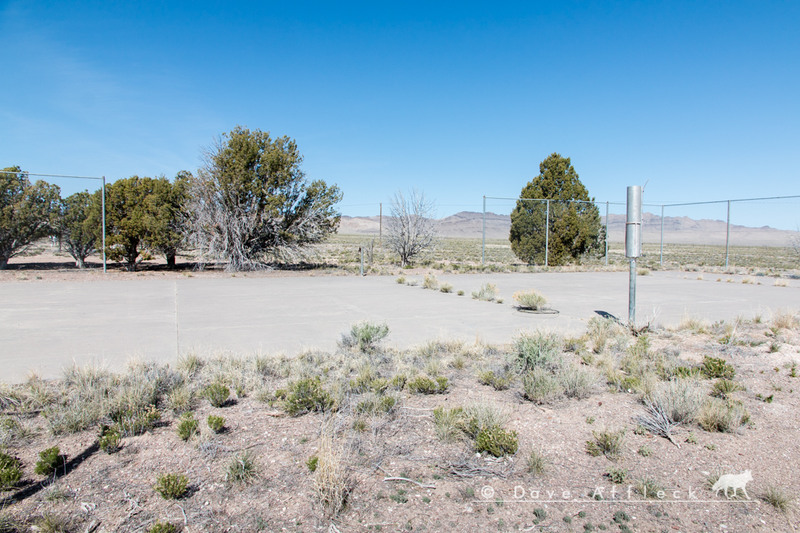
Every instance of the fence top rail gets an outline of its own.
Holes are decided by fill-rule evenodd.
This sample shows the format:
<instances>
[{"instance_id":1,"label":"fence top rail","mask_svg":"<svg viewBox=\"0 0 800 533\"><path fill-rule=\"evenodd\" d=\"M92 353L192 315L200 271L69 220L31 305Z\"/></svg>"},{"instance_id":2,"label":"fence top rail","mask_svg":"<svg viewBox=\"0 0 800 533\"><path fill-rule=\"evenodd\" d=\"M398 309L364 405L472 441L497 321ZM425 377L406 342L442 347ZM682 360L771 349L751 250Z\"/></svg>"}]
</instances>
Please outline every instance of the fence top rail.
<instances>
[{"instance_id":1,"label":"fence top rail","mask_svg":"<svg viewBox=\"0 0 800 533\"><path fill-rule=\"evenodd\" d=\"M642 206L655 207L674 207L699 205L720 204L731 202L765 201L770 200L800 199L800 195L790 195L788 196L778 196L764 197L744 198L720 200L679 203L643 203ZM603 204L616 205L626 205L626 202L596 201L586 201L569 199L565 200L541 198L498 197L484 196L485 199L498 200L531 201L539 202L548 201L574 202L581 203Z\"/></svg>"},{"instance_id":2,"label":"fence top rail","mask_svg":"<svg viewBox=\"0 0 800 533\"><path fill-rule=\"evenodd\" d=\"M85 176L67 175L49 174L35 173L24 171L10 171L0 170L0 174L25 174L29 176L42 177L62 178L81 179L103 180L105 178L103 177Z\"/></svg>"}]
</instances>

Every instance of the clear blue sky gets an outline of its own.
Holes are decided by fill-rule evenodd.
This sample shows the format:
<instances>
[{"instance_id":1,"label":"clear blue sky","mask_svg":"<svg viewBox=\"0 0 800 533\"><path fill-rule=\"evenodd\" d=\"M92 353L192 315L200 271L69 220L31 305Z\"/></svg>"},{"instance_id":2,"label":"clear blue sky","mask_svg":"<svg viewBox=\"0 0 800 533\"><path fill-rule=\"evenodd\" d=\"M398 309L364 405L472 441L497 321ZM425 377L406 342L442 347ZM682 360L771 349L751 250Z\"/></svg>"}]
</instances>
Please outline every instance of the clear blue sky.
<instances>
[{"instance_id":1,"label":"clear blue sky","mask_svg":"<svg viewBox=\"0 0 800 533\"><path fill-rule=\"evenodd\" d=\"M240 124L297 139L308 176L339 184L345 194L341 210L350 215L376 214L379 201L387 204L394 191L417 188L436 201L440 215L481 208L481 196L515 196L538 171L538 163L553 151L568 157L596 200L624 201L626 185L646 183L645 201L657 203L800 194L800 1L655 2L304 2L101 2L25 0L0 3L0 166L16 164L31 172L117 177L172 175L183 169L194 171L201 165L201 151L217 136ZM735 222L796 228L800 223L800 203L781 208L781 219L741 211ZM66 192L96 185L58 181ZM720 208L707 217L725 218Z\"/></svg>"}]
</instances>

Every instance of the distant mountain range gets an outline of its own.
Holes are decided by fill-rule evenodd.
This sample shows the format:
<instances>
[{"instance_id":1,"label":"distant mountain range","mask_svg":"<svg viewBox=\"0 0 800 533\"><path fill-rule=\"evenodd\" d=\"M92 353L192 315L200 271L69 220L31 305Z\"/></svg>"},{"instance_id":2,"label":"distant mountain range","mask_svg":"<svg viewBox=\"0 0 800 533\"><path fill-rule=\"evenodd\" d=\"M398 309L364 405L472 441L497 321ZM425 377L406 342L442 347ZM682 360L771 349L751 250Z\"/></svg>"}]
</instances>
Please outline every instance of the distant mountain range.
<instances>
[{"instance_id":1,"label":"distant mountain range","mask_svg":"<svg viewBox=\"0 0 800 533\"><path fill-rule=\"evenodd\" d=\"M726 240L726 221L705 219L697 220L686 217L673 217L665 216L663 222L664 242L679 244L724 244ZM731 224L730 230L731 245L754 246L790 246L798 236L798 232L777 229L766 226L756 228ZM455 238L482 238L483 213L464 211L435 221L440 236ZM378 235L380 228L380 220L379 216L365 217L342 216L339 233L357 235ZM486 239L508 239L510 227L510 216L486 212ZM644 243L660 243L661 229L661 216L650 213L643 213ZM609 240L613 242L624 242L625 215L611 214L609 218ZM383 217L383 231L385 232L388 217ZM601 222L606 222L602 215Z\"/></svg>"}]
</instances>

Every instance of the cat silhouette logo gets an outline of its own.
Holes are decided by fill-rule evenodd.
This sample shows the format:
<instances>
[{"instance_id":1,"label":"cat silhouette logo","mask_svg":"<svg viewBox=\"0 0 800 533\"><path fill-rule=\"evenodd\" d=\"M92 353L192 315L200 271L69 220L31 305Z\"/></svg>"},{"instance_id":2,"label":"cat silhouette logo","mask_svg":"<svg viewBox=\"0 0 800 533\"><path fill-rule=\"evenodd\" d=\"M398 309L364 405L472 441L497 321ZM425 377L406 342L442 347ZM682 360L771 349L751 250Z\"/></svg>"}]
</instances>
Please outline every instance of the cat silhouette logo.
<instances>
[{"instance_id":1,"label":"cat silhouette logo","mask_svg":"<svg viewBox=\"0 0 800 533\"><path fill-rule=\"evenodd\" d=\"M746 470L740 474L727 474L720 476L718 480L713 484L712 488L717 496L721 490L722 490L727 498L736 497L738 489L741 489L743 493L748 500L750 499L745 487L748 482L753 480L753 478L750 470ZM733 495L728 494L728 489L733 489Z\"/></svg>"}]
</instances>

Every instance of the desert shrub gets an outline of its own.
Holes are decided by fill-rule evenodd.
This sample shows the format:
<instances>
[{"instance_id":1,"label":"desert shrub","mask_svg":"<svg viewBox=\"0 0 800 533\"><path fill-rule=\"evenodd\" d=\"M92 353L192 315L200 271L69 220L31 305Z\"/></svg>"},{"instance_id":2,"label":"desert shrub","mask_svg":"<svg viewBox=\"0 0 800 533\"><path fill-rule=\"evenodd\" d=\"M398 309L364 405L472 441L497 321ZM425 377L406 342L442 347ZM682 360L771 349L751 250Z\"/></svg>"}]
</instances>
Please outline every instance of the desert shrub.
<instances>
[{"instance_id":1,"label":"desert shrub","mask_svg":"<svg viewBox=\"0 0 800 533\"><path fill-rule=\"evenodd\" d=\"M344 348L357 348L360 352L367 353L375 351L378 345L389 333L389 327L385 324L375 324L366 321L352 324L349 334L343 334L340 343Z\"/></svg>"},{"instance_id":2,"label":"desert shrub","mask_svg":"<svg viewBox=\"0 0 800 533\"><path fill-rule=\"evenodd\" d=\"M209 428L215 433L221 433L225 428L225 418L220 416L213 415L209 415L206 422Z\"/></svg>"},{"instance_id":3,"label":"desert shrub","mask_svg":"<svg viewBox=\"0 0 800 533\"><path fill-rule=\"evenodd\" d=\"M43 515L33 520L34 526L31 530L43 533L72 533L75 529L75 524L68 518L46 512Z\"/></svg>"},{"instance_id":4,"label":"desert shrub","mask_svg":"<svg viewBox=\"0 0 800 533\"><path fill-rule=\"evenodd\" d=\"M793 499L784 489L775 485L768 485L764 491L760 496L761 500L771 505L776 509L784 513L787 513L792 505Z\"/></svg>"},{"instance_id":5,"label":"desert shrub","mask_svg":"<svg viewBox=\"0 0 800 533\"><path fill-rule=\"evenodd\" d=\"M492 370L488 370L478 373L478 380L481 384L490 386L499 391L508 389L513 379L513 375L508 372L502 372L500 371L496 372Z\"/></svg>"},{"instance_id":6,"label":"desert shrub","mask_svg":"<svg viewBox=\"0 0 800 533\"><path fill-rule=\"evenodd\" d=\"M547 464L547 460L544 454L539 450L532 447L526 457L526 468L528 472L534 475L541 475L545 472Z\"/></svg>"},{"instance_id":7,"label":"desert shrub","mask_svg":"<svg viewBox=\"0 0 800 533\"><path fill-rule=\"evenodd\" d=\"M552 402L563 396L563 389L557 378L550 372L543 368L535 368L523 375L522 380L523 396L524 398L537 404L547 404Z\"/></svg>"},{"instance_id":8,"label":"desert shrub","mask_svg":"<svg viewBox=\"0 0 800 533\"><path fill-rule=\"evenodd\" d=\"M711 432L732 432L748 422L750 418L750 416L746 409L738 402L721 400L717 398L708 398L703 405L698 415L697 420L698 424L705 430Z\"/></svg>"},{"instance_id":9,"label":"desert shrub","mask_svg":"<svg viewBox=\"0 0 800 533\"><path fill-rule=\"evenodd\" d=\"M435 275L431 273L425 275L422 286L423 289L438 290L439 286L439 283Z\"/></svg>"},{"instance_id":10,"label":"desert shrub","mask_svg":"<svg viewBox=\"0 0 800 533\"><path fill-rule=\"evenodd\" d=\"M717 358L705 356L701 366L701 372L707 379L722 378L732 380L735 376L735 371L734 367L721 358Z\"/></svg>"},{"instance_id":11,"label":"desert shrub","mask_svg":"<svg viewBox=\"0 0 800 533\"><path fill-rule=\"evenodd\" d=\"M729 379L721 378L714 382L710 395L724 400L729 398L733 393L743 389L744 387L739 383Z\"/></svg>"},{"instance_id":12,"label":"desert shrub","mask_svg":"<svg viewBox=\"0 0 800 533\"><path fill-rule=\"evenodd\" d=\"M464 420L464 430L468 436L474 439L481 430L497 427L503 427L508 420L509 416L507 411L503 408L490 402L482 401L478 401L466 405L463 412Z\"/></svg>"},{"instance_id":13,"label":"desert shrub","mask_svg":"<svg viewBox=\"0 0 800 533\"><path fill-rule=\"evenodd\" d=\"M18 484L22 477L22 462L17 458L0 451L0 492L14 488Z\"/></svg>"},{"instance_id":14,"label":"desert shrub","mask_svg":"<svg viewBox=\"0 0 800 533\"><path fill-rule=\"evenodd\" d=\"M561 365L562 359L561 355L563 344L562 338L557 333L537 331L531 334L522 334L515 342L514 349L518 368L522 371L527 371L539 367L545 368L549 370L555 370Z\"/></svg>"},{"instance_id":15,"label":"desert shrub","mask_svg":"<svg viewBox=\"0 0 800 533\"><path fill-rule=\"evenodd\" d=\"M502 457L506 455L512 455L516 453L518 449L518 437L516 431L508 431L498 426L495 426L481 429L477 434L475 440L475 450L479 453L485 452L496 457Z\"/></svg>"},{"instance_id":16,"label":"desert shrub","mask_svg":"<svg viewBox=\"0 0 800 533\"><path fill-rule=\"evenodd\" d=\"M413 393L430 394L443 394L447 391L449 384L449 380L443 376L436 376L434 379L424 375L420 375L407 381L408 390Z\"/></svg>"},{"instance_id":17,"label":"desert shrub","mask_svg":"<svg viewBox=\"0 0 800 533\"><path fill-rule=\"evenodd\" d=\"M528 291L518 291L513 294L513 298L518 304L520 308L534 310L538 310L544 306L547 302L546 298L535 290Z\"/></svg>"},{"instance_id":18,"label":"desert shrub","mask_svg":"<svg viewBox=\"0 0 800 533\"><path fill-rule=\"evenodd\" d=\"M179 415L192 410L195 408L196 401L194 392L185 384L183 384L170 391L166 399L166 404L175 414Z\"/></svg>"},{"instance_id":19,"label":"desert shrub","mask_svg":"<svg viewBox=\"0 0 800 533\"><path fill-rule=\"evenodd\" d=\"M665 413L670 420L676 423L690 422L694 420L703 404L704 398L704 391L697 381L688 379L672 380L660 383L648 396L649 401Z\"/></svg>"},{"instance_id":20,"label":"desert shrub","mask_svg":"<svg viewBox=\"0 0 800 533\"><path fill-rule=\"evenodd\" d=\"M345 509L350 494L354 486L354 482L344 461L344 450L334 442L333 438L329 431L323 431L317 455L316 468L314 472L314 486L317 499L322 506L326 515L333 517Z\"/></svg>"},{"instance_id":21,"label":"desert shrub","mask_svg":"<svg viewBox=\"0 0 800 533\"><path fill-rule=\"evenodd\" d=\"M334 405L334 401L330 393L323 389L321 381L319 377L307 378L289 383L283 403L283 407L290 416L298 416L309 412L322 411L326 411L332 409Z\"/></svg>"},{"instance_id":22,"label":"desert shrub","mask_svg":"<svg viewBox=\"0 0 800 533\"><path fill-rule=\"evenodd\" d=\"M42 451L38 453L39 459L35 466L34 472L39 475L49 476L57 472L58 469L65 467L66 461L66 457L60 453L59 447L55 446Z\"/></svg>"},{"instance_id":23,"label":"desert shrub","mask_svg":"<svg viewBox=\"0 0 800 533\"><path fill-rule=\"evenodd\" d=\"M487 283L482 285L480 289L472 292L472 298L482 301L488 301L490 302L495 300L497 296L497 289L495 284Z\"/></svg>"},{"instance_id":24,"label":"desert shrub","mask_svg":"<svg viewBox=\"0 0 800 533\"><path fill-rule=\"evenodd\" d=\"M254 479L257 474L257 468L252 455L248 450L232 459L228 466L226 473L226 481L229 483L246 483Z\"/></svg>"},{"instance_id":25,"label":"desert shrub","mask_svg":"<svg viewBox=\"0 0 800 533\"><path fill-rule=\"evenodd\" d=\"M306 462L307 469L311 472L315 472L317 468L319 459L317 455L314 455L309 458Z\"/></svg>"},{"instance_id":26,"label":"desert shrub","mask_svg":"<svg viewBox=\"0 0 800 533\"><path fill-rule=\"evenodd\" d=\"M617 484L621 484L625 482L629 473L626 469L622 468L613 467L606 471L605 475L612 483Z\"/></svg>"},{"instance_id":27,"label":"desert shrub","mask_svg":"<svg viewBox=\"0 0 800 533\"><path fill-rule=\"evenodd\" d=\"M397 284L401 284L401 285L406 283L406 279L404 276L400 276L395 279Z\"/></svg>"},{"instance_id":28,"label":"desert shrub","mask_svg":"<svg viewBox=\"0 0 800 533\"><path fill-rule=\"evenodd\" d=\"M177 426L177 433L182 440L187 441L191 439L199 430L199 421L195 418L193 413L187 412L182 415Z\"/></svg>"},{"instance_id":29,"label":"desert shrub","mask_svg":"<svg viewBox=\"0 0 800 533\"><path fill-rule=\"evenodd\" d=\"M398 401L396 397L391 395L382 395L373 393L369 393L366 397L360 400L356 405L355 412L359 414L373 415L377 415L389 413L395 408Z\"/></svg>"},{"instance_id":30,"label":"desert shrub","mask_svg":"<svg viewBox=\"0 0 800 533\"><path fill-rule=\"evenodd\" d=\"M452 293L453 289L452 285L448 283L442 283L440 287L439 286L439 291L443 293Z\"/></svg>"},{"instance_id":31,"label":"desert shrub","mask_svg":"<svg viewBox=\"0 0 800 533\"><path fill-rule=\"evenodd\" d=\"M162 522L158 521L147 529L147 533L179 533L179 527L169 522Z\"/></svg>"},{"instance_id":32,"label":"desert shrub","mask_svg":"<svg viewBox=\"0 0 800 533\"><path fill-rule=\"evenodd\" d=\"M592 431L593 439L586 442L586 450L590 455L595 456L603 455L612 460L618 458L621 454L624 441L625 431L626 430L622 429L618 431L602 430L604 431Z\"/></svg>"},{"instance_id":33,"label":"desert shrub","mask_svg":"<svg viewBox=\"0 0 800 533\"><path fill-rule=\"evenodd\" d=\"M114 426L110 426L103 424L105 425L101 425L98 443L101 450L108 454L114 453L120 449L122 436L119 430Z\"/></svg>"},{"instance_id":34,"label":"desert shrub","mask_svg":"<svg viewBox=\"0 0 800 533\"><path fill-rule=\"evenodd\" d=\"M459 407L448 409L438 405L433 411L435 431L438 438L445 442L453 442L462 438L464 433L465 421L464 412L463 408Z\"/></svg>"},{"instance_id":35,"label":"desert shrub","mask_svg":"<svg viewBox=\"0 0 800 533\"><path fill-rule=\"evenodd\" d=\"M187 494L189 484L188 479L184 474L169 473L158 476L154 490L160 494L162 498L169 500L180 499Z\"/></svg>"},{"instance_id":36,"label":"desert shrub","mask_svg":"<svg viewBox=\"0 0 800 533\"><path fill-rule=\"evenodd\" d=\"M35 432L24 423L15 417L7 416L0 416L0 447L8 446L14 444L21 444L27 442L30 438L34 436Z\"/></svg>"},{"instance_id":37,"label":"desert shrub","mask_svg":"<svg viewBox=\"0 0 800 533\"><path fill-rule=\"evenodd\" d=\"M230 388L219 382L208 385L203 392L203 396L208 399L212 406L219 408L223 407L228 404L230 393Z\"/></svg>"},{"instance_id":38,"label":"desert shrub","mask_svg":"<svg viewBox=\"0 0 800 533\"><path fill-rule=\"evenodd\" d=\"M594 375L591 372L574 365L568 365L558 371L555 377L563 393L567 398L578 399L584 399L590 397L595 381Z\"/></svg>"},{"instance_id":39,"label":"desert shrub","mask_svg":"<svg viewBox=\"0 0 800 533\"><path fill-rule=\"evenodd\" d=\"M140 435L153 428L160 419L162 414L153 404L141 407L130 407L120 406L111 411L109 416L123 436L133 436Z\"/></svg>"}]
</instances>

